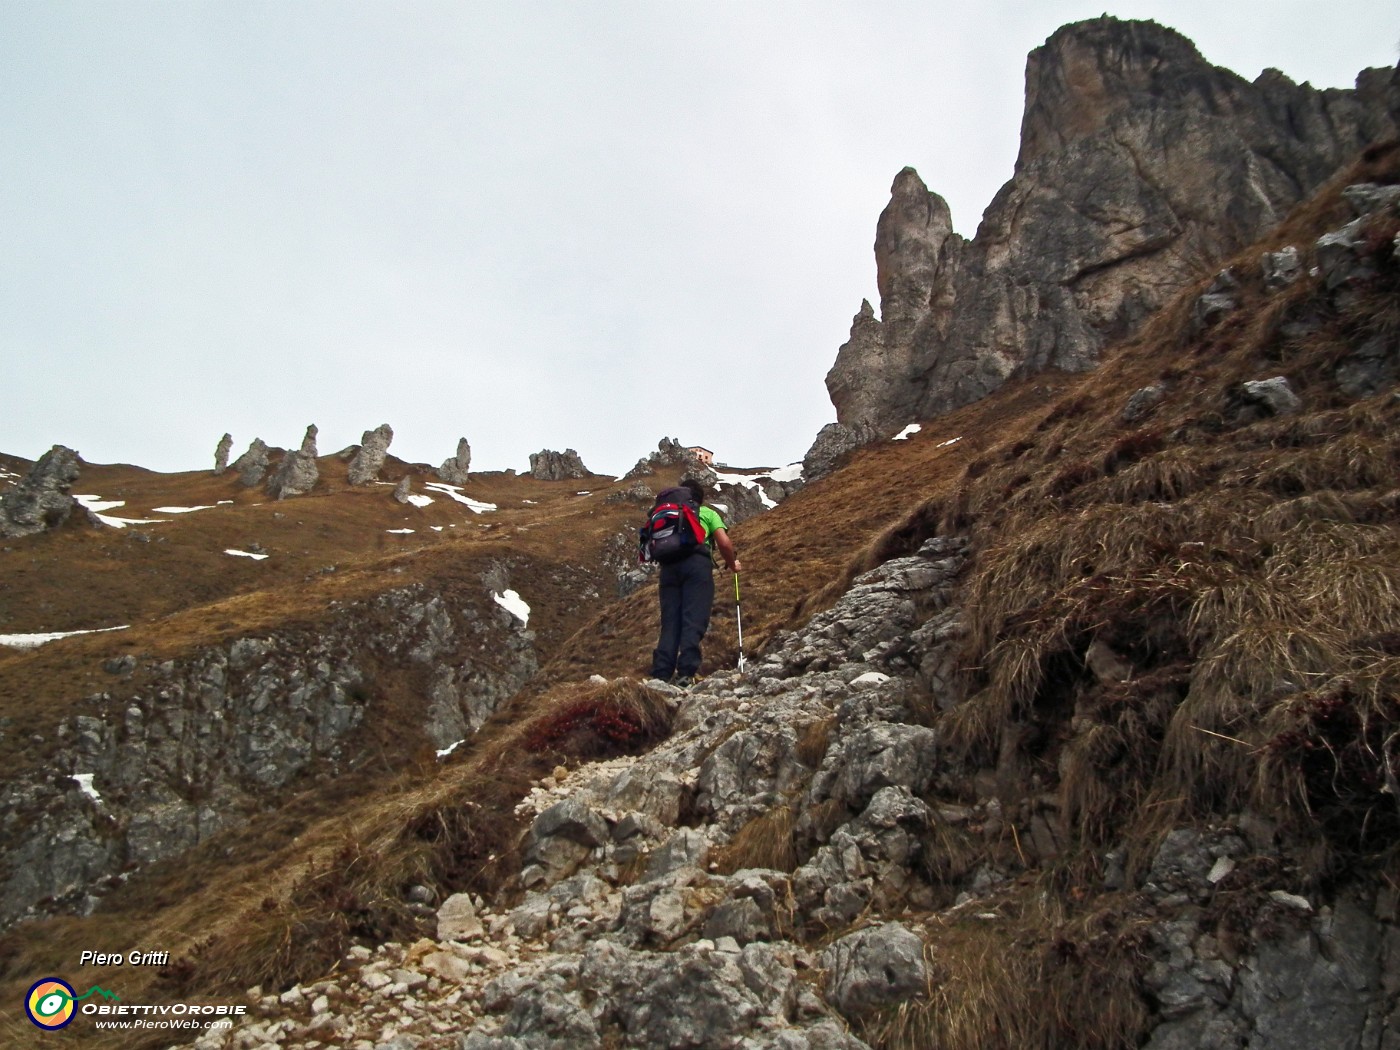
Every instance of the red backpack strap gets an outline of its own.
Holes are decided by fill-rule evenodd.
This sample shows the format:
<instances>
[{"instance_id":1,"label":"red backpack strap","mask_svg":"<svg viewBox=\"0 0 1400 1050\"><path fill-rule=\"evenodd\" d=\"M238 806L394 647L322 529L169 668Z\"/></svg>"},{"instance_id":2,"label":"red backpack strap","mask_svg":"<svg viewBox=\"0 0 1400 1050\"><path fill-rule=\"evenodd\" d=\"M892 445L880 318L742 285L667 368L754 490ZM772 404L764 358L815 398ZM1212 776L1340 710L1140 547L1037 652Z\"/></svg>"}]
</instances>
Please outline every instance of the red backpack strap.
<instances>
[{"instance_id":1,"label":"red backpack strap","mask_svg":"<svg viewBox=\"0 0 1400 1050\"><path fill-rule=\"evenodd\" d=\"M703 544L707 542L708 537L705 529L696 512L692 510L688 504L682 503L681 508L697 542Z\"/></svg>"}]
</instances>

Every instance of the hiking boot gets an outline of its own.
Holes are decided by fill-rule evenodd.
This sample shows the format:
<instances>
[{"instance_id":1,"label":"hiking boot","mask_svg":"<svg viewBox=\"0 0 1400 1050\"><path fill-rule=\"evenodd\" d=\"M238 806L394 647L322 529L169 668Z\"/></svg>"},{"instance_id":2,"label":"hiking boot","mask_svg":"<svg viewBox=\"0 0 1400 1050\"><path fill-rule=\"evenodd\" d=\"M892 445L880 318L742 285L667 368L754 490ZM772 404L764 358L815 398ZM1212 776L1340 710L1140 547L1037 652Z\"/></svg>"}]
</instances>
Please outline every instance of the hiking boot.
<instances>
[{"instance_id":1,"label":"hiking boot","mask_svg":"<svg viewBox=\"0 0 1400 1050\"><path fill-rule=\"evenodd\" d=\"M696 679L691 676L681 676L674 679L672 684L682 689L687 689L695 683Z\"/></svg>"}]
</instances>

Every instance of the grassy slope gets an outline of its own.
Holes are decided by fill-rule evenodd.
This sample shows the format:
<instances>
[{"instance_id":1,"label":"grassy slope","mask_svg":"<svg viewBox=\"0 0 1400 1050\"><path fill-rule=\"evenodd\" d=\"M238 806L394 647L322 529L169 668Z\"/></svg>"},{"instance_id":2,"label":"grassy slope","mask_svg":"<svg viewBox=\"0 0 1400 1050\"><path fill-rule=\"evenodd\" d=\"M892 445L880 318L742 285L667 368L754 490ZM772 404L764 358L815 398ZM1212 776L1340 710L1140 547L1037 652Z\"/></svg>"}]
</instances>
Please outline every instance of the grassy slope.
<instances>
[{"instance_id":1,"label":"grassy slope","mask_svg":"<svg viewBox=\"0 0 1400 1050\"><path fill-rule=\"evenodd\" d=\"M290 802L258 826L219 837L176 862L155 866L109 897L97 916L29 924L0 941L6 991L39 970L69 973L80 983L97 975L75 971L71 960L92 941L121 950L157 942L185 962L161 978L138 970L105 970L102 975L132 992L151 986L167 996L174 987L225 993L256 983L308 978L333 962L349 939L403 934L413 928L395 899L406 878L491 889L510 868L516 798L566 754L533 755L524 734L531 721L576 700L580 682L591 674L640 676L646 669L656 629L654 588L649 587L579 622L594 607L567 590L552 594L541 578L539 587L520 588L536 611L580 627L557 647L536 681L445 770L406 759L399 770ZM446 539L425 538L417 555L353 551L354 538L424 512L386 502L388 489L356 491L247 508L264 516L278 510L307 530L334 529L342 538L335 557L325 546L302 558L283 586L249 590L115 634L66 639L19 657L0 658L0 675L66 672L69 689L90 690L112 679L98 669L103 658L128 651L164 656L179 647L160 641L178 631L181 647L239 635L323 608L326 602L456 570L465 562L499 556L501 543L520 556L557 557L564 541L579 559L594 557L609 533L632 523L636 507L601 502L618 484L597 485L592 497L575 497L578 486L486 477L469 487L470 496L502 504L497 532L514 530L499 543L484 530ZM753 652L773 630L791 624L822 586L846 573L873 539L897 527L913 503L949 494L969 459L1005 429L1028 425L1071 379L1046 375L1015 385L998 398L934 422L910 440L861 450L844 470L804 490L777 509L733 530L744 562L745 644ZM736 649L731 593L722 585L706 656L706 668L731 665ZM128 506L116 512L136 517L167 500L183 505L229 497L227 488L134 500L128 479ZM275 557L252 567L266 569L278 560L268 531L255 529L237 542L261 542ZM86 524L71 526L48 543L92 541ZM192 514L178 526L214 529L216 510ZM331 921L326 910L343 914L347 901L364 906L359 921ZM221 550L230 532L199 535L201 547ZM537 499L538 505L510 514L506 499ZM353 864L346 859L372 852L390 862ZM343 565L334 575L314 572L329 559ZM98 533L106 541L136 546L120 535ZM54 576L51 595L63 594L64 583Z\"/></svg>"}]
</instances>

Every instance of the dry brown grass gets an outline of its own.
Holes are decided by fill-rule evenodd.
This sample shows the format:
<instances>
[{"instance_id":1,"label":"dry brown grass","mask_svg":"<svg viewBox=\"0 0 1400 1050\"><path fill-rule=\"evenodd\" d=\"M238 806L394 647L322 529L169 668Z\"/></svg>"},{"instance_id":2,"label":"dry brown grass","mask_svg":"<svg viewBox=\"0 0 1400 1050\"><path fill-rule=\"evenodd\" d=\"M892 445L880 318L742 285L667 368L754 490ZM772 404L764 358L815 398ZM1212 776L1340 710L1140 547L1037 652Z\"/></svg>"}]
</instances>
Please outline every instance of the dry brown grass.
<instances>
[{"instance_id":1,"label":"dry brown grass","mask_svg":"<svg viewBox=\"0 0 1400 1050\"><path fill-rule=\"evenodd\" d=\"M1147 1028L1147 1008L1134 983L1150 920L1135 914L1129 902L1107 898L1083 914L1071 914L1034 884L1023 885L994 901L926 919L923 934L928 945L925 957L931 976L926 996L877 1013L856 1026L857 1034L881 1050L912 1050L931 1047L947 1050L1058 1050L1068 1046L1112 1050L1137 1044Z\"/></svg>"},{"instance_id":2,"label":"dry brown grass","mask_svg":"<svg viewBox=\"0 0 1400 1050\"><path fill-rule=\"evenodd\" d=\"M1166 397L1141 429L1126 429L1116 414L1135 388L1158 377L1162 355L1198 346L1183 334L1193 291L1149 323L1144 333L1064 396L1035 426L968 468L959 491L947 498L941 528L969 529L978 552L962 595L969 631L963 656L969 700L938 720L943 738L974 767L1005 763L1007 749L1026 749L1021 767L1055 784L1063 811L1087 842L1129 838L1146 850L1166 808L1180 816L1231 811L1249 802L1286 815L1292 834L1321 836L1347 857L1384 854L1397 817L1387 786L1400 760L1400 716L1389 639L1400 636L1399 400L1388 391L1357 401L1338 395L1332 369L1369 332L1395 330L1400 268L1385 263L1376 284L1339 314L1322 304L1318 281L1306 279L1279 296L1265 292L1257 277L1258 248L1237 259L1245 304L1236 317L1202 335L1190 371L1172 370ZM1229 414L1231 391L1243 380L1282 372L1305 401L1300 414L1252 422ZM1277 243L1308 244L1343 211L1335 202L1302 209ZM1085 653L1093 641L1107 643L1134 668L1127 683L1099 682L1086 665ZM1306 314L1316 325L1307 345L1278 340L1280 323ZM1396 150L1363 163L1396 179Z\"/></svg>"},{"instance_id":3,"label":"dry brown grass","mask_svg":"<svg viewBox=\"0 0 1400 1050\"><path fill-rule=\"evenodd\" d=\"M562 759L585 761L622 753L639 753L671 733L673 711L664 695L648 689L632 679L621 679L607 683L557 687L549 693L550 710L529 719L524 746L534 753L552 755ZM511 719L519 719L522 713L516 712Z\"/></svg>"},{"instance_id":4,"label":"dry brown grass","mask_svg":"<svg viewBox=\"0 0 1400 1050\"><path fill-rule=\"evenodd\" d=\"M746 868L764 868L787 872L793 871L799 862L793 837L794 817L792 806L785 804L776 807L746 823L729 842L715 852L714 859L716 870L723 874L730 874Z\"/></svg>"},{"instance_id":5,"label":"dry brown grass","mask_svg":"<svg viewBox=\"0 0 1400 1050\"><path fill-rule=\"evenodd\" d=\"M809 722L799 730L795 753L801 763L810 769L817 769L826 755L837 721L835 715Z\"/></svg>"}]
</instances>

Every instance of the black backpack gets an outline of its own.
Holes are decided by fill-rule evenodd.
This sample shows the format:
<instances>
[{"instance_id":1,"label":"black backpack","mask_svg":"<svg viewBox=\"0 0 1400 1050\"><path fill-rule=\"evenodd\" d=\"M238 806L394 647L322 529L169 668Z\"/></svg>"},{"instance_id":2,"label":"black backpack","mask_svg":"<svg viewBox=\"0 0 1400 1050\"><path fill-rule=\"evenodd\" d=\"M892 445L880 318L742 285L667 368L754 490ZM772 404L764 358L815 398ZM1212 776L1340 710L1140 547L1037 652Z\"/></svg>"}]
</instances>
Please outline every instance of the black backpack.
<instances>
[{"instance_id":1,"label":"black backpack","mask_svg":"<svg viewBox=\"0 0 1400 1050\"><path fill-rule=\"evenodd\" d=\"M700 549L704 542L705 530L699 519L699 506L689 488L681 486L667 489L660 492L644 526L639 531L639 563L656 562L664 565L676 563Z\"/></svg>"}]
</instances>

